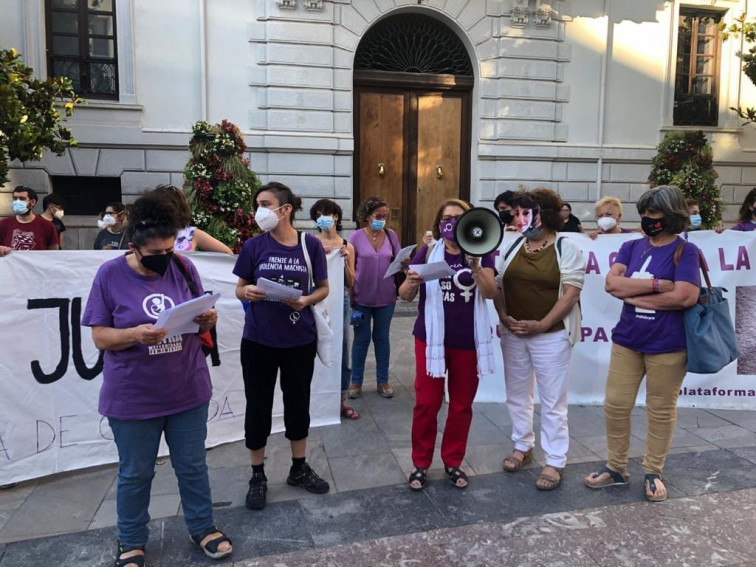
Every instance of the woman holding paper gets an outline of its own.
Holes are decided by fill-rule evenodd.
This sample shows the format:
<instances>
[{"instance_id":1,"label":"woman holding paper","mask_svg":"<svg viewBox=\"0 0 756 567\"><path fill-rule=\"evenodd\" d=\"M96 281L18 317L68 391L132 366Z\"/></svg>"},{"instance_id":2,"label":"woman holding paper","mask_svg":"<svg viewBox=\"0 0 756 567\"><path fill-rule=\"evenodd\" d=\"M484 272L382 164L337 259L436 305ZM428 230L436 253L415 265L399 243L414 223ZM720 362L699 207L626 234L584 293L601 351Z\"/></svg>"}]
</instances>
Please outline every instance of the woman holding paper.
<instances>
[{"instance_id":1,"label":"woman holding paper","mask_svg":"<svg viewBox=\"0 0 756 567\"><path fill-rule=\"evenodd\" d=\"M538 490L555 490L561 482L569 445L567 387L572 347L580 338L580 318L579 299L584 280L586 265L581 252L571 239L558 236L563 223L560 213L563 203L556 193L545 187L528 192L522 191L516 194L513 203L514 222L521 234L499 259L497 266L497 283L502 292L496 295L495 303L500 320L501 346L504 360L507 406L512 422L513 451L502 461L505 472L516 472L532 461L535 436L533 429L534 407L534 387L537 382L541 406L541 442L545 455L545 465L536 481Z\"/></svg>"},{"instance_id":2,"label":"woman holding paper","mask_svg":"<svg viewBox=\"0 0 756 567\"><path fill-rule=\"evenodd\" d=\"M350 399L359 398L361 394L367 353L372 339L375 347L377 390L385 398L392 398L395 392L389 384L388 372L390 353L389 331L396 302L397 292L394 277L384 278L387 269L401 248L396 233L385 227L389 212L388 204L381 197L371 197L362 202L357 211L357 219L363 226L348 238L355 251L355 278L352 294L353 311L364 315L354 325L354 339L352 349L352 375L348 395Z\"/></svg>"},{"instance_id":3,"label":"woman holding paper","mask_svg":"<svg viewBox=\"0 0 756 567\"><path fill-rule=\"evenodd\" d=\"M192 540L211 558L219 559L232 553L231 541L214 526L211 495L205 456L208 406L212 390L209 372L198 335L194 332L168 338L166 329L156 329L154 325L161 311L192 299L193 295L173 256L176 232L180 227L179 214L171 204L155 195L147 194L134 203L127 232L129 252L103 264L95 277L81 324L91 327L94 344L104 352L103 383L100 393L99 412L108 418L119 456L117 495L118 537L117 566L132 567L144 565L144 551L148 536L150 489L161 437L165 435L179 487L185 522ZM217 321L217 312L212 308L196 318L200 333L209 330ZM196 269L188 258L180 258L198 290L202 294L202 284Z\"/></svg>"},{"instance_id":4,"label":"woman holding paper","mask_svg":"<svg viewBox=\"0 0 756 567\"><path fill-rule=\"evenodd\" d=\"M267 480L264 470L265 447L271 431L274 393L279 370L283 395L285 434L291 445L292 463L287 480L287 485L301 487L312 493L321 494L329 492L329 485L305 461L310 418L310 392L317 346L317 332L311 306L325 299L328 294L327 264L323 245L317 237L307 234L304 247L299 234L292 225L296 211L301 210L301 199L282 183L272 182L257 189L254 199L256 205L255 220L264 233L248 240L244 244L233 271L239 277L236 289L237 299L251 302L246 312L241 348L241 360L246 399L245 436L246 447L250 450L252 473L246 498L246 508L258 510L266 506ZM270 300L259 286L263 279L300 291L299 299ZM310 276L305 252L309 256L315 289L309 290Z\"/></svg>"},{"instance_id":5,"label":"woman holding paper","mask_svg":"<svg viewBox=\"0 0 756 567\"><path fill-rule=\"evenodd\" d=\"M398 290L402 299L411 302L420 291L418 314L414 328L416 364L415 390L416 394L412 428L412 457L414 469L409 478L409 489L420 490L426 485L427 469L431 466L437 431L437 415L443 403L445 379L448 373L449 409L441 447L441 454L445 469L454 487L462 489L468 485L468 476L459 468L466 452L467 439L472 418L472 404L476 394L480 375L492 373L494 369L493 348L488 311L485 300L494 298L497 292L494 275L494 260L491 254L471 262L461 251L454 237L454 228L459 217L470 208L469 203L456 199L449 199L439 207L433 227L433 235L437 242L431 247L424 245L412 259L405 281ZM425 282L412 266L435 263L445 263L453 274Z\"/></svg>"}]
</instances>

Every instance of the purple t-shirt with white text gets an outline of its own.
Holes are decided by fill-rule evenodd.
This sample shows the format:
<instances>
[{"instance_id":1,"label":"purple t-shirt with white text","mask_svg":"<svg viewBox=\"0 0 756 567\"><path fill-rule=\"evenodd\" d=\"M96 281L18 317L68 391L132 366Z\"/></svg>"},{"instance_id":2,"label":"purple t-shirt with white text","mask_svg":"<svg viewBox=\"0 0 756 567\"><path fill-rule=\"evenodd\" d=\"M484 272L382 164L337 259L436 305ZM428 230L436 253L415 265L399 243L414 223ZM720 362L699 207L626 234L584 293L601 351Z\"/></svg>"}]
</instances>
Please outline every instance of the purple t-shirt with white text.
<instances>
[{"instance_id":1,"label":"purple t-shirt with white text","mask_svg":"<svg viewBox=\"0 0 756 567\"><path fill-rule=\"evenodd\" d=\"M104 351L103 381L99 401L99 411L103 416L124 420L150 419L178 413L197 407L209 401L212 391L209 372L199 337L196 332L166 339L158 345L147 346L140 344L118 351ZM185 278L173 262L164 276L143 276L129 267L125 254L102 264L95 277L82 319L82 325L110 327L120 329L155 323L160 312L193 298ZM182 258L199 291L203 294L202 283L195 267L186 257Z\"/></svg>"},{"instance_id":2,"label":"purple t-shirt with white text","mask_svg":"<svg viewBox=\"0 0 756 567\"><path fill-rule=\"evenodd\" d=\"M455 271L455 275L438 280L441 289L444 312L444 346L450 348L464 350L475 350L474 327L474 297L477 285L473 278L470 267L463 260L462 254L454 255L444 251L444 259L451 268ZM426 341L425 316L425 285L421 285L418 306L418 316L414 325L413 334L419 340ZM424 245L411 260L410 265L417 264L425 264L428 246ZM494 269L494 256L490 254L482 257L481 262L482 267ZM441 240L437 245L443 245Z\"/></svg>"},{"instance_id":3,"label":"purple t-shirt with white text","mask_svg":"<svg viewBox=\"0 0 756 567\"><path fill-rule=\"evenodd\" d=\"M646 310L624 303L620 319L612 334L613 343L647 354L657 354L675 352L686 349L686 343L683 310ZM654 278L688 282L700 287L700 273L699 250L694 244L686 242L677 266L674 262L675 251L684 240L678 236L672 243L658 247L651 246L648 238L635 239L622 244L615 261L628 267L625 276L630 277Z\"/></svg>"},{"instance_id":4,"label":"purple t-shirt with white text","mask_svg":"<svg viewBox=\"0 0 756 567\"><path fill-rule=\"evenodd\" d=\"M232 273L254 285L260 277L303 291L303 295L309 295L309 275L303 251L300 243L294 246L286 246L275 240L270 233L264 233L248 240L244 244ZM246 312L243 339L267 346L281 348L302 346L313 342L318 338L312 311L308 308L298 312L282 302L267 300L251 302ZM306 244L313 272L313 283L327 279L327 266L325 252L321 241L315 236L306 234Z\"/></svg>"}]
</instances>

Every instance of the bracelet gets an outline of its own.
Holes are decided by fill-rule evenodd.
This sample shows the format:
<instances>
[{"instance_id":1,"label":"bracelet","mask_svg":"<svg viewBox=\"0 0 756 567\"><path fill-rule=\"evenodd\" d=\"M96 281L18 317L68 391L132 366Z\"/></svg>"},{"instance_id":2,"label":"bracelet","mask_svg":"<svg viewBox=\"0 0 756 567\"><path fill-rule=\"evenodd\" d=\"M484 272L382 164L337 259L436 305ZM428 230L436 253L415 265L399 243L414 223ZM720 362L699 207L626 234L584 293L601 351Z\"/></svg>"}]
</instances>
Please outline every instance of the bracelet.
<instances>
[{"instance_id":1,"label":"bracelet","mask_svg":"<svg viewBox=\"0 0 756 567\"><path fill-rule=\"evenodd\" d=\"M655 293L659 293L660 291L660 281L658 278L654 278L653 281L653 290Z\"/></svg>"}]
</instances>

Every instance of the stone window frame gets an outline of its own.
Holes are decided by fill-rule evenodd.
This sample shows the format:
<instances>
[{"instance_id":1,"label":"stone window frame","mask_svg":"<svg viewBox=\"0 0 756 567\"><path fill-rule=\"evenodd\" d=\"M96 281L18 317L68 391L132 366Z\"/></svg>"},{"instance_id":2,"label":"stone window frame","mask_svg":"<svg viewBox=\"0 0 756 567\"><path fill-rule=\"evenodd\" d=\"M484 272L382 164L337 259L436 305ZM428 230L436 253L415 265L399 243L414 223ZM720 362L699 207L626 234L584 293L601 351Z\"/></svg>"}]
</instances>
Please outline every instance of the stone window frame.
<instances>
[{"instance_id":1,"label":"stone window frame","mask_svg":"<svg viewBox=\"0 0 756 567\"><path fill-rule=\"evenodd\" d=\"M111 107L137 105L134 66L135 62L134 45L133 13L134 5L134 0L117 0L115 4L115 12L118 25L116 37L116 47L118 55L118 95L117 100L97 99L91 99L89 106L94 107L100 106ZM46 53L46 25L45 0L28 0L23 3L24 7L25 37L25 51L24 56L26 64L34 69L36 76L43 78L48 77L48 69Z\"/></svg>"}]
</instances>

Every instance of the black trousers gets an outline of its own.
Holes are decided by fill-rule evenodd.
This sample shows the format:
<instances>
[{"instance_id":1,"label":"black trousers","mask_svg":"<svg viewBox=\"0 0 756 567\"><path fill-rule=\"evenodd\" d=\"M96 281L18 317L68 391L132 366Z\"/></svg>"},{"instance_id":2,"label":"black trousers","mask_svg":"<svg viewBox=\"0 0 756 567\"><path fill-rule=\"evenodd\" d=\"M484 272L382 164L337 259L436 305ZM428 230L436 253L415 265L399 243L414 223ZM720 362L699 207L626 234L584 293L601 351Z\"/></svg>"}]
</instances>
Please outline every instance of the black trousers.
<instances>
[{"instance_id":1,"label":"black trousers","mask_svg":"<svg viewBox=\"0 0 756 567\"><path fill-rule=\"evenodd\" d=\"M284 348L268 347L242 338L241 349L241 361L246 398L245 439L246 447L251 450L258 450L265 447L271 430L274 393L279 369L281 378L280 385L283 396L285 435L287 439L294 441L305 439L308 435L310 420L310 392L317 346L317 341L301 346Z\"/></svg>"}]
</instances>

